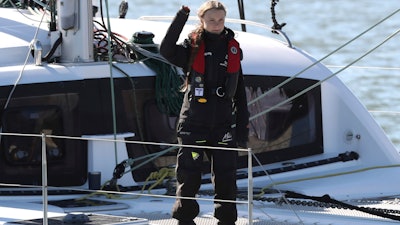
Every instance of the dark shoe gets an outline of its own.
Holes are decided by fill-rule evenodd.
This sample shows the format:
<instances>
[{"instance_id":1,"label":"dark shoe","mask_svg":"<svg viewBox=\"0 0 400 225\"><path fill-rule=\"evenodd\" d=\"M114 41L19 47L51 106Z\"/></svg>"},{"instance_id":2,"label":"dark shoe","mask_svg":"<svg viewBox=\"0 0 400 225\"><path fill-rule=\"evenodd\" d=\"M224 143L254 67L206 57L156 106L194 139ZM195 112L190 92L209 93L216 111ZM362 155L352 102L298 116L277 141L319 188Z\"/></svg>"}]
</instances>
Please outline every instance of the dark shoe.
<instances>
[{"instance_id":1,"label":"dark shoe","mask_svg":"<svg viewBox=\"0 0 400 225\"><path fill-rule=\"evenodd\" d=\"M196 225L194 221L180 221L179 220L178 225Z\"/></svg>"}]
</instances>

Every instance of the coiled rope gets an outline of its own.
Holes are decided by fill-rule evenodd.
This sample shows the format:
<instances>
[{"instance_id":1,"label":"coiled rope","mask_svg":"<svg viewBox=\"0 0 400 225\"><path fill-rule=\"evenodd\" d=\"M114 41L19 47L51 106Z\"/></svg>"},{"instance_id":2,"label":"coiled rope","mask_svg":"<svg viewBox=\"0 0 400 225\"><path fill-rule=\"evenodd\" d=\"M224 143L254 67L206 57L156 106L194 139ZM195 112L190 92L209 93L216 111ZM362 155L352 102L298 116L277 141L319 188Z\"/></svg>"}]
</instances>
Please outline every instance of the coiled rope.
<instances>
[{"instance_id":1,"label":"coiled rope","mask_svg":"<svg viewBox=\"0 0 400 225\"><path fill-rule=\"evenodd\" d=\"M135 51L136 58L143 61L144 65L145 64L157 74L156 79L155 85L156 99L157 105L160 111L167 114L171 116L175 116L179 115L183 97L183 93L179 91L182 84L183 79L179 74L177 68L157 59L147 57L140 52ZM131 44L137 44L142 47L146 50L154 53L158 53L158 49L154 43L153 40L154 35L152 33L144 32L136 32L130 41Z\"/></svg>"}]
</instances>

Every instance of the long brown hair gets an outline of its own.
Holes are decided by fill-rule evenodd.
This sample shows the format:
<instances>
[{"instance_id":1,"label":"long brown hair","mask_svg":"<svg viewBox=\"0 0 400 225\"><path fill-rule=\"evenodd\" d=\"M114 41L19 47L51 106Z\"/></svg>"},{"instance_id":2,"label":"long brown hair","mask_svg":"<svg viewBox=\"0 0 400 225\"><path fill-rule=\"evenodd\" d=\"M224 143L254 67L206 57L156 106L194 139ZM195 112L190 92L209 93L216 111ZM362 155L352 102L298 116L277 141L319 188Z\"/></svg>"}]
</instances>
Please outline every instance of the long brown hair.
<instances>
[{"instance_id":1,"label":"long brown hair","mask_svg":"<svg viewBox=\"0 0 400 225\"><path fill-rule=\"evenodd\" d=\"M190 41L192 49L190 57L188 61L187 70L187 75L189 74L191 69L191 67L197 54L199 46L203 38L204 30L204 25L202 21L202 19L207 11L212 9L223 10L226 15L227 11L226 8L221 2L214 0L210 0L205 2L199 7L197 14L200 20L200 22L198 26L190 33L188 37ZM185 82L182 86L181 91L186 91L188 84L188 76L186 76Z\"/></svg>"}]
</instances>

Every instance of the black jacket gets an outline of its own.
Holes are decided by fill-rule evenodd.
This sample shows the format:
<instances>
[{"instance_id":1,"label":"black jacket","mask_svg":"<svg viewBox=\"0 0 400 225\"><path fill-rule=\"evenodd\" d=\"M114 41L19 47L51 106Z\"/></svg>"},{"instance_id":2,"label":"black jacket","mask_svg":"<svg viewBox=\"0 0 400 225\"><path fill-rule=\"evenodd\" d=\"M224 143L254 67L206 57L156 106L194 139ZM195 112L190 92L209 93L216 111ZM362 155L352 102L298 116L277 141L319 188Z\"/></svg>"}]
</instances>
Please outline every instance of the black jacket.
<instances>
[{"instance_id":1,"label":"black jacket","mask_svg":"<svg viewBox=\"0 0 400 225\"><path fill-rule=\"evenodd\" d=\"M216 88L223 85L226 74L226 67L220 65L226 60L227 52L227 44L229 39L234 37L234 32L226 27L224 31L220 35L205 33L203 37L206 52L212 52L212 56L207 56L205 60L205 72L204 76L205 82L205 95L206 103L200 103L194 99L193 91L190 85L184 96L179 122L183 129L187 129L192 132L196 132L190 128L201 126L213 129L214 128L229 127L236 123L236 137L238 142L244 142L248 140L248 131L249 115L243 77L241 70L238 80L235 94L233 99L228 99L217 96L215 93ZM185 40L182 44L176 44L189 15L180 9L170 26L160 46L160 52L168 61L177 66L183 68L184 71L190 71L188 65L192 50L192 46L189 38Z\"/></svg>"}]
</instances>

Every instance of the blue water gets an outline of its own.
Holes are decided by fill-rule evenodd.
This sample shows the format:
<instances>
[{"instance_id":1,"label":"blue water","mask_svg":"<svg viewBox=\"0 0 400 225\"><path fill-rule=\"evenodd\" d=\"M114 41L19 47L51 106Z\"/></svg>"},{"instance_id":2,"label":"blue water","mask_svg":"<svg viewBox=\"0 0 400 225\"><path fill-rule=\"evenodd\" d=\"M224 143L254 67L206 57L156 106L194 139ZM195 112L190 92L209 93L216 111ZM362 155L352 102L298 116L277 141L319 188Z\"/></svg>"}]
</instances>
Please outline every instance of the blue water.
<instances>
[{"instance_id":1,"label":"blue water","mask_svg":"<svg viewBox=\"0 0 400 225\"><path fill-rule=\"evenodd\" d=\"M379 21L400 9L400 0L280 0L276 8L278 23L288 23L283 29L294 45L307 51L317 59L321 59L374 25ZM396 147L400 150L400 107L400 34L395 36L375 51L353 65L354 67L345 70L338 75L362 101L394 143ZM400 11L393 16L349 45L326 59L322 62L330 67L335 72L357 59L392 34L400 29ZM197 8L202 4L203 0L128 0L129 8L126 18L135 18L151 15L173 16L181 5L188 5L192 10L191 15L195 16ZM270 7L270 0L244 0L245 12L246 19L272 26ZM229 18L239 18L239 14L236 1L232 0L221 1L227 6ZM109 0L110 16L118 17L118 6L121 0ZM248 31L269 35L274 35L267 31L257 28L247 27ZM231 28L239 29L239 26Z\"/></svg>"}]
</instances>

